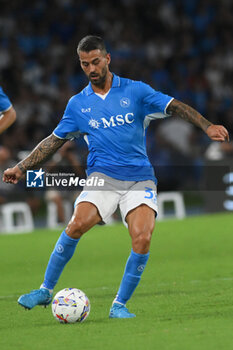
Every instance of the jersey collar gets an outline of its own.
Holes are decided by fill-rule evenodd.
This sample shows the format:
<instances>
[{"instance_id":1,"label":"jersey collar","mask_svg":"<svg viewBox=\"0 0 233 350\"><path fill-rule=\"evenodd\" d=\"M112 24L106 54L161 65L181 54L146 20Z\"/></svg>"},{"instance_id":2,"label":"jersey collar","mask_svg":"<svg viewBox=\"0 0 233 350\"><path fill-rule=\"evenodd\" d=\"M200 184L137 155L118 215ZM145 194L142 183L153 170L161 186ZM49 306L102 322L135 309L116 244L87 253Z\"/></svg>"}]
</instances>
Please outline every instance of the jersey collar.
<instances>
[{"instance_id":1,"label":"jersey collar","mask_svg":"<svg viewBox=\"0 0 233 350\"><path fill-rule=\"evenodd\" d=\"M121 87L120 86L120 77L116 75L113 73L112 72L113 76L112 84L111 88ZM94 92L91 85L91 82L89 82L89 83L85 89L86 91L86 95L88 96L92 94L94 94Z\"/></svg>"}]
</instances>

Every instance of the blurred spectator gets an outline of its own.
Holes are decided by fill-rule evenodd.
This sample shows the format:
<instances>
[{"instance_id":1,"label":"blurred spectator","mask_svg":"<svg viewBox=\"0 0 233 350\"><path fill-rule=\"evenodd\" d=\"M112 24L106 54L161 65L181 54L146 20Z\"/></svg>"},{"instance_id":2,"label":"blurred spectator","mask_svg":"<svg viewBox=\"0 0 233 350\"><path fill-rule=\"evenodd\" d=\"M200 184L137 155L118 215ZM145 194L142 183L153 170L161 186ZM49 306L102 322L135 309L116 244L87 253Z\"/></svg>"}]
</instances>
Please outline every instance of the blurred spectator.
<instances>
[{"instance_id":1,"label":"blurred spectator","mask_svg":"<svg viewBox=\"0 0 233 350\"><path fill-rule=\"evenodd\" d=\"M86 178L85 170L83 166L81 166L79 159L77 156L77 151L75 146L73 142L66 142L53 157L51 160L46 163L46 171L50 173L72 173L76 176L82 178ZM65 211L64 202L67 201L72 205L80 192L82 188L77 188L76 191L70 189L64 190L59 190L59 187L54 189L47 189L45 193L45 200L49 202L49 201L54 203L56 207L58 220L58 224L66 224L66 215ZM72 209L70 214L71 216Z\"/></svg>"},{"instance_id":2,"label":"blurred spectator","mask_svg":"<svg viewBox=\"0 0 233 350\"><path fill-rule=\"evenodd\" d=\"M148 145L148 154L151 162L155 169L156 176L158 177L158 186L159 190L187 189L192 190L197 187L199 181L202 173L202 162L200 158L201 149L201 145L198 139L198 130L192 124L184 122L183 119L175 118L168 118L159 122L154 134L149 137L157 141L148 143L154 146L152 149Z\"/></svg>"},{"instance_id":3,"label":"blurred spectator","mask_svg":"<svg viewBox=\"0 0 233 350\"><path fill-rule=\"evenodd\" d=\"M217 160L232 159L233 157L233 142L225 143L212 142L208 147L205 153L205 157L206 159L215 161Z\"/></svg>"}]
</instances>

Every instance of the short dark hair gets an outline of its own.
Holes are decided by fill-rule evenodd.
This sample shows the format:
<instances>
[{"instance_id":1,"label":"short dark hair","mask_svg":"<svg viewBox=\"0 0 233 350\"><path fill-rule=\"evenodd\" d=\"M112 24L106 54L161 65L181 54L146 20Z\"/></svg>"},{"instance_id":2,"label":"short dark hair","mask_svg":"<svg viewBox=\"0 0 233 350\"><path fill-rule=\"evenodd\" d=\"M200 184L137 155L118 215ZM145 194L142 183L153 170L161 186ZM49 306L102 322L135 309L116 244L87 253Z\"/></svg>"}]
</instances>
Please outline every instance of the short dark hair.
<instances>
[{"instance_id":1,"label":"short dark hair","mask_svg":"<svg viewBox=\"0 0 233 350\"><path fill-rule=\"evenodd\" d=\"M103 39L100 37L92 35L87 35L89 36L86 36L82 39L80 41L77 48L78 55L80 51L88 52L98 49L104 53L107 53L105 45Z\"/></svg>"}]
</instances>

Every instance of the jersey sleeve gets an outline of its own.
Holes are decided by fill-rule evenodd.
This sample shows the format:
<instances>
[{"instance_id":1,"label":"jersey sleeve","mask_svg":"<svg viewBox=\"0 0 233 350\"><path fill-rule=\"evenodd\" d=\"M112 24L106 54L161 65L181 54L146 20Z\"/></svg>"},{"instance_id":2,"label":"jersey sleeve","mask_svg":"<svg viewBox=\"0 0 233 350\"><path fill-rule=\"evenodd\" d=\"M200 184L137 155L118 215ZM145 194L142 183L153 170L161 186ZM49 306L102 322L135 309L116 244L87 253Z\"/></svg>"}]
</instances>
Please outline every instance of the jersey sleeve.
<instances>
[{"instance_id":1,"label":"jersey sleeve","mask_svg":"<svg viewBox=\"0 0 233 350\"><path fill-rule=\"evenodd\" d=\"M0 114L4 112L5 112L10 109L12 105L9 99L5 93L4 92L2 88L0 86Z\"/></svg>"},{"instance_id":2,"label":"jersey sleeve","mask_svg":"<svg viewBox=\"0 0 233 350\"><path fill-rule=\"evenodd\" d=\"M149 114L152 119L162 118L168 117L169 116L166 111L169 104L173 99L171 96L164 94L161 92L155 90L147 84L146 84L142 82L138 82L137 91L138 89L137 94L140 101L141 102L144 113L144 117L148 116ZM154 114L154 118L153 117Z\"/></svg>"},{"instance_id":3,"label":"jersey sleeve","mask_svg":"<svg viewBox=\"0 0 233 350\"><path fill-rule=\"evenodd\" d=\"M73 96L69 101L67 105L63 116L56 128L54 129L53 134L57 137L63 139L72 140L79 137L80 133L78 125L77 105L75 102Z\"/></svg>"}]
</instances>

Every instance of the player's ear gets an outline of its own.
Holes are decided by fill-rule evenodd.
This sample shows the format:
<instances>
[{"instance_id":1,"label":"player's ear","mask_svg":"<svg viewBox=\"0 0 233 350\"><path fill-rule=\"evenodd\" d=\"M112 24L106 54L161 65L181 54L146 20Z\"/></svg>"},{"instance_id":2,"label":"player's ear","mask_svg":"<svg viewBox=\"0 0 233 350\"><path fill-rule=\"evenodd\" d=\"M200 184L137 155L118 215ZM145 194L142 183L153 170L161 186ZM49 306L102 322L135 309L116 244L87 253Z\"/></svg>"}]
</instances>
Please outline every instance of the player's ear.
<instances>
[{"instance_id":1,"label":"player's ear","mask_svg":"<svg viewBox=\"0 0 233 350\"><path fill-rule=\"evenodd\" d=\"M110 53L107 53L106 56L107 64L109 65L111 61L111 57Z\"/></svg>"}]
</instances>

